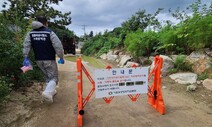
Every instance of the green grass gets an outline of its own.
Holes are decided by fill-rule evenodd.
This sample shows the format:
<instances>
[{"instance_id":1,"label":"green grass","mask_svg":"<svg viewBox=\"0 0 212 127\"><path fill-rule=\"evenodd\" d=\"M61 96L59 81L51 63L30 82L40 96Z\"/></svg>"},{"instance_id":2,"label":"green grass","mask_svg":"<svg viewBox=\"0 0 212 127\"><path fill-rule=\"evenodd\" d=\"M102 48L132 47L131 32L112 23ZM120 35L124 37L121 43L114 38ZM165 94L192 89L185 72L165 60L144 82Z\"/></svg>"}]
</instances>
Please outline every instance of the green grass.
<instances>
[{"instance_id":1,"label":"green grass","mask_svg":"<svg viewBox=\"0 0 212 127\"><path fill-rule=\"evenodd\" d=\"M93 57L86 56L82 56L82 61L88 62L89 64L90 65L97 68L105 68L106 66L104 63L97 59ZM65 59L72 62L76 62L78 58L78 56L66 56Z\"/></svg>"}]
</instances>

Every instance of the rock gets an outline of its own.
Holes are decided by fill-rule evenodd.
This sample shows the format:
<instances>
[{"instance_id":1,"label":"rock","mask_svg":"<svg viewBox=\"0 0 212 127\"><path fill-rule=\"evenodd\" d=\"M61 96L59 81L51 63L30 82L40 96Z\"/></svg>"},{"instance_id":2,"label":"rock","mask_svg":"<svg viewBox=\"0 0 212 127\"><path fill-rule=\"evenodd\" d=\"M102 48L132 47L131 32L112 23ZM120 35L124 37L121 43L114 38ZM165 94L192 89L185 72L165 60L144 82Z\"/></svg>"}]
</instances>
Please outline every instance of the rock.
<instances>
[{"instance_id":1,"label":"rock","mask_svg":"<svg viewBox=\"0 0 212 127\"><path fill-rule=\"evenodd\" d=\"M108 50L110 51L106 54L108 55L106 56L113 55L113 51L112 50Z\"/></svg>"},{"instance_id":2,"label":"rock","mask_svg":"<svg viewBox=\"0 0 212 127\"><path fill-rule=\"evenodd\" d=\"M200 52L193 52L185 59L188 61L193 64L192 68L194 72L195 73L200 74L210 67L211 64L210 59L206 53Z\"/></svg>"},{"instance_id":3,"label":"rock","mask_svg":"<svg viewBox=\"0 0 212 127\"><path fill-rule=\"evenodd\" d=\"M173 61L175 61L178 55L172 55L169 57L171 57Z\"/></svg>"},{"instance_id":4,"label":"rock","mask_svg":"<svg viewBox=\"0 0 212 127\"><path fill-rule=\"evenodd\" d=\"M127 68L131 68L133 65L134 64L135 64L137 68L139 65L138 63L132 62L127 62L127 64L123 67Z\"/></svg>"},{"instance_id":5,"label":"rock","mask_svg":"<svg viewBox=\"0 0 212 127\"><path fill-rule=\"evenodd\" d=\"M107 54L105 53L101 55L100 58L104 60L108 59L107 58Z\"/></svg>"},{"instance_id":6,"label":"rock","mask_svg":"<svg viewBox=\"0 0 212 127\"><path fill-rule=\"evenodd\" d=\"M205 51L208 56L212 57L212 50L209 49L211 48L206 48Z\"/></svg>"},{"instance_id":7,"label":"rock","mask_svg":"<svg viewBox=\"0 0 212 127\"><path fill-rule=\"evenodd\" d=\"M131 57L127 55L123 55L121 58L120 63L119 61L119 66L122 67L125 65L126 65L126 63L132 59Z\"/></svg>"},{"instance_id":8,"label":"rock","mask_svg":"<svg viewBox=\"0 0 212 127\"><path fill-rule=\"evenodd\" d=\"M154 57L152 56L150 56L149 59L150 60L153 62L154 62Z\"/></svg>"},{"instance_id":9,"label":"rock","mask_svg":"<svg viewBox=\"0 0 212 127\"><path fill-rule=\"evenodd\" d=\"M115 55L119 55L120 51L121 50L114 50L113 54Z\"/></svg>"},{"instance_id":10,"label":"rock","mask_svg":"<svg viewBox=\"0 0 212 127\"><path fill-rule=\"evenodd\" d=\"M196 83L197 79L197 74L193 73L175 73L177 74L173 74L169 76L170 78L181 84L192 84Z\"/></svg>"},{"instance_id":11,"label":"rock","mask_svg":"<svg viewBox=\"0 0 212 127\"><path fill-rule=\"evenodd\" d=\"M112 50L110 50L106 55L106 59L112 61L116 61L116 60L118 57L118 55L114 55Z\"/></svg>"},{"instance_id":12,"label":"rock","mask_svg":"<svg viewBox=\"0 0 212 127\"><path fill-rule=\"evenodd\" d=\"M173 68L174 66L174 62L170 57L163 55L161 55L159 56L163 58L163 66L161 72L162 70L162 76L166 76L168 74L169 70ZM154 66L154 61L151 66L151 70L152 70Z\"/></svg>"},{"instance_id":13,"label":"rock","mask_svg":"<svg viewBox=\"0 0 212 127\"><path fill-rule=\"evenodd\" d=\"M212 79L206 79L203 81L203 85L206 89L211 90L212 90Z\"/></svg>"},{"instance_id":14,"label":"rock","mask_svg":"<svg viewBox=\"0 0 212 127\"><path fill-rule=\"evenodd\" d=\"M193 63L197 61L201 58L203 59L207 57L207 55L201 52L195 52L195 51L191 53L186 59L190 61L189 62Z\"/></svg>"},{"instance_id":15,"label":"rock","mask_svg":"<svg viewBox=\"0 0 212 127\"><path fill-rule=\"evenodd\" d=\"M197 87L197 86L192 84L192 85L187 86L186 92L187 91L195 91Z\"/></svg>"},{"instance_id":16,"label":"rock","mask_svg":"<svg viewBox=\"0 0 212 127\"><path fill-rule=\"evenodd\" d=\"M198 60L194 63L193 64L192 68L195 73L200 74L204 72L208 67L209 69L210 64L209 66L209 61L206 59L199 58L201 59Z\"/></svg>"},{"instance_id":17,"label":"rock","mask_svg":"<svg viewBox=\"0 0 212 127\"><path fill-rule=\"evenodd\" d=\"M150 60L146 57L139 57L138 60L138 62L142 64L143 66L145 62L145 61L149 61L147 60L152 61Z\"/></svg>"},{"instance_id":18,"label":"rock","mask_svg":"<svg viewBox=\"0 0 212 127\"><path fill-rule=\"evenodd\" d=\"M201 81L198 81L196 82L198 86L199 85L201 84Z\"/></svg>"},{"instance_id":19,"label":"rock","mask_svg":"<svg viewBox=\"0 0 212 127\"><path fill-rule=\"evenodd\" d=\"M117 60L116 58L116 62L119 63L120 61L119 57Z\"/></svg>"},{"instance_id":20,"label":"rock","mask_svg":"<svg viewBox=\"0 0 212 127\"><path fill-rule=\"evenodd\" d=\"M113 61L117 61L115 60L118 59L118 55L107 55L107 60Z\"/></svg>"}]
</instances>

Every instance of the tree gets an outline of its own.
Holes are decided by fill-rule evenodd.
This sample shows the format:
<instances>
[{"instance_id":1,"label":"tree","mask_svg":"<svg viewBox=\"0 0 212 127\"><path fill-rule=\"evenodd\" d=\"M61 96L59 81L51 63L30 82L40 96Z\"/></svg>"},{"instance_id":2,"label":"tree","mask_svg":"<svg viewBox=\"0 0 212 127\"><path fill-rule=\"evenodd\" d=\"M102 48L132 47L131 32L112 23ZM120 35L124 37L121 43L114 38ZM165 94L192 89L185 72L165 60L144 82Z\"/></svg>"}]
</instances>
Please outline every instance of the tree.
<instances>
[{"instance_id":1,"label":"tree","mask_svg":"<svg viewBox=\"0 0 212 127\"><path fill-rule=\"evenodd\" d=\"M149 26L152 26L156 28L156 27L160 27L160 23L156 17L160 12L163 9L159 8L154 14L146 14L146 11L144 10L139 10L138 13L137 11L135 15L131 15L133 16L128 20L122 23L122 27L127 31L129 32L131 31L135 31L139 29L143 31Z\"/></svg>"},{"instance_id":2,"label":"tree","mask_svg":"<svg viewBox=\"0 0 212 127\"><path fill-rule=\"evenodd\" d=\"M60 11L56 10L51 6L48 5L55 4L59 4L59 1L63 1L61 0L7 0L7 2L4 2L3 7L9 6L9 9L7 10L3 10L3 12L6 18L10 19L13 22L18 21L16 20L21 21L25 18L34 18L38 15L44 15L50 19L53 19L55 23L56 23L59 25L67 25L71 24L71 18L70 16L71 12L64 13L64 14Z\"/></svg>"},{"instance_id":3,"label":"tree","mask_svg":"<svg viewBox=\"0 0 212 127\"><path fill-rule=\"evenodd\" d=\"M175 43L174 47L175 47L174 51L178 51L175 53L181 53L190 54L192 51L197 50L201 50L204 48L211 48L211 36L212 32L211 31L212 25L211 21L212 17L211 15L212 5L212 2L210 6L205 5L207 4L202 4L200 0L197 0L196 2L187 7L187 11L191 11L193 15L189 16L186 13L186 11L180 11L178 8L173 14L172 12L173 17L180 20L180 22L176 27L174 34L177 35L177 41L175 41ZM173 43L173 39L170 38L168 44ZM172 37L170 36L166 36L166 38ZM165 35L167 33L166 31Z\"/></svg>"},{"instance_id":4,"label":"tree","mask_svg":"<svg viewBox=\"0 0 212 127\"><path fill-rule=\"evenodd\" d=\"M75 36L73 31L68 30L65 26L61 26L55 23L49 23L49 25L48 25L50 29L54 31L61 40L63 37L75 38L73 37Z\"/></svg>"},{"instance_id":5,"label":"tree","mask_svg":"<svg viewBox=\"0 0 212 127\"><path fill-rule=\"evenodd\" d=\"M125 47L127 50L128 51L132 54L135 59L136 59L140 56L147 56L149 57L152 51L153 53L154 49L153 48L159 43L158 34L155 32L150 30L145 32L140 31L142 30L137 30L136 32L132 32L127 35L126 38L125 43L124 41Z\"/></svg>"},{"instance_id":6,"label":"tree","mask_svg":"<svg viewBox=\"0 0 212 127\"><path fill-rule=\"evenodd\" d=\"M90 31L89 35L88 36L89 38L93 37L93 31Z\"/></svg>"}]
</instances>

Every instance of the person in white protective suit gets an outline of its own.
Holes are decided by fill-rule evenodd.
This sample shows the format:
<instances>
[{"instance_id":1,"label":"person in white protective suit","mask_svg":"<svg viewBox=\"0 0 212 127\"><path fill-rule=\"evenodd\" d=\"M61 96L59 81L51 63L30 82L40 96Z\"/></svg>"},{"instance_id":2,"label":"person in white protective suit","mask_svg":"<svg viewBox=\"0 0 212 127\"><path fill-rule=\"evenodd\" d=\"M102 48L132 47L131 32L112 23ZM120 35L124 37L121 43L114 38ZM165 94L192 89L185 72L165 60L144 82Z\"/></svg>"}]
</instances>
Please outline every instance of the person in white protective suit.
<instances>
[{"instance_id":1,"label":"person in white protective suit","mask_svg":"<svg viewBox=\"0 0 212 127\"><path fill-rule=\"evenodd\" d=\"M60 40L56 34L54 32L47 28L48 26L48 22L46 17L42 16L40 16L36 17L37 21L33 21L32 24L32 31L28 32L25 38L23 48L23 54L24 58L23 65L27 66L31 65L30 60L28 56L30 49L32 48L34 53L35 59L38 66L41 69L45 76L46 83L47 85L45 89L42 93L44 100L49 102L53 102L53 98L56 93L56 86L58 83L58 70L56 60L56 53L59 58L58 63L60 64L64 64L64 53L62 44Z\"/></svg>"}]
</instances>

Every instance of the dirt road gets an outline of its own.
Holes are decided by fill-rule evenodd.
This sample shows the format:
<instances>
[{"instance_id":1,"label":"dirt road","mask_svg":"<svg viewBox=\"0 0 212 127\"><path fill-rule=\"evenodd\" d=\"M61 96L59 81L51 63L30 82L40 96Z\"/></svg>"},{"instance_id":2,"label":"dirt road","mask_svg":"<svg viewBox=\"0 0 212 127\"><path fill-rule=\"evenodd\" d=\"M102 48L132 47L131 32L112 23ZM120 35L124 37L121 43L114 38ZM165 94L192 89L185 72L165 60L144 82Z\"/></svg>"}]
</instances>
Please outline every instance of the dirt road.
<instances>
[{"instance_id":1,"label":"dirt road","mask_svg":"<svg viewBox=\"0 0 212 127\"><path fill-rule=\"evenodd\" d=\"M200 101L200 99L192 97L191 94L185 92L185 89L177 89L174 85L181 87L180 84L175 83L167 77L162 80L163 84L167 88L163 89L163 96L165 103L167 113L165 115L161 115L147 103L147 95L140 96L137 102L132 102L128 96L115 97L111 103L112 104L106 104L103 99L96 99L94 94L88 103L85 108L85 114L83 118L83 123L84 127L212 127L212 108L211 101ZM77 90L76 67L75 63L66 61L66 65L59 65L59 77L60 79L59 86L57 89L58 93L55 97L53 104L40 104L40 107L35 109L34 108L35 112L31 118L23 123L22 127L77 127ZM85 97L92 86L91 85L87 78L82 79L84 83L83 85L84 89L83 93ZM207 95L203 95L212 97L212 92L207 90ZM86 65L86 67L90 72L94 69Z\"/></svg>"}]
</instances>

